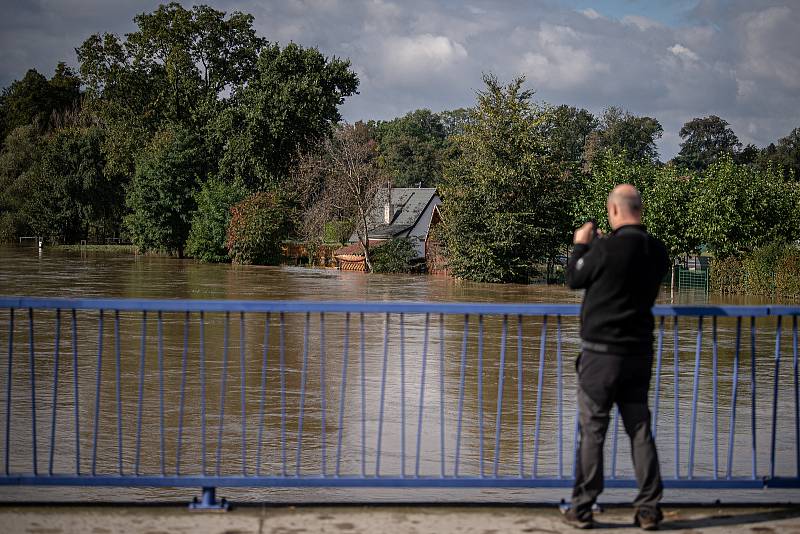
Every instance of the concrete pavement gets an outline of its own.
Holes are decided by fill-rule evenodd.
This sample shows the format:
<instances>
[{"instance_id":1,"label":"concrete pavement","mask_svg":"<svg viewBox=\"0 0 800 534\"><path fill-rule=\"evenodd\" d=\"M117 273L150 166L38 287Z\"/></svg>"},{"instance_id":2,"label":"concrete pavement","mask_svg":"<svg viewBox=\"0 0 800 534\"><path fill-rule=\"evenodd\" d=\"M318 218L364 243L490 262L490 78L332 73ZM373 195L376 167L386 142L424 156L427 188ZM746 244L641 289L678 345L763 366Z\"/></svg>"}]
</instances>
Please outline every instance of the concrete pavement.
<instances>
[{"instance_id":1,"label":"concrete pavement","mask_svg":"<svg viewBox=\"0 0 800 534\"><path fill-rule=\"evenodd\" d=\"M135 533L140 534L187 533L208 534L299 534L314 533L357 534L414 534L454 532L468 534L543 533L578 532L562 523L556 507L454 506L262 506L243 506L226 513L192 512L181 506L56 505L52 506L5 504L0 506L0 532L7 534L85 534ZM760 534L783 533L800 534L800 505L754 508L726 507L666 508L662 530L702 533L737 533ZM632 524L632 508L609 508L595 516L604 532L639 532Z\"/></svg>"}]
</instances>

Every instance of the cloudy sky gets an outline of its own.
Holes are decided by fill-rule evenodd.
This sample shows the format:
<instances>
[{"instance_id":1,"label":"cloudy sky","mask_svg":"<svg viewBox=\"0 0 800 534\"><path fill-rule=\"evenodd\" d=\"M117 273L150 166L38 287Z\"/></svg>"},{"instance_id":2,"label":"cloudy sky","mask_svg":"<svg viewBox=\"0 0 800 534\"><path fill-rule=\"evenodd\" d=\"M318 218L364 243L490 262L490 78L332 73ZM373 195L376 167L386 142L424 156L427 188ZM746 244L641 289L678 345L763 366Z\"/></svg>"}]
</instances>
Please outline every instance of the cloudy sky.
<instances>
[{"instance_id":1,"label":"cloudy sky","mask_svg":"<svg viewBox=\"0 0 800 534\"><path fill-rule=\"evenodd\" d=\"M662 159L669 159L678 151L680 125L694 117L715 114L729 121L742 142L764 146L800 126L800 4L795 0L673 0L668 2L637 0L473 0L457 1L403 0L207 0L217 10L249 12L255 16L255 26L268 40L315 46L328 55L350 58L361 81L360 94L349 99L342 111L347 120L391 118L424 106L435 111L472 105L484 72L492 72L504 81L523 73L539 101L584 107L597 114L610 105L621 106L636 114L655 116L666 130L659 146ZM110 31L121 35L134 29L133 15L156 8L158 1L113 0L0 0L0 85L5 86L32 67L49 74L60 59L76 65L74 49L91 33Z\"/></svg>"}]
</instances>

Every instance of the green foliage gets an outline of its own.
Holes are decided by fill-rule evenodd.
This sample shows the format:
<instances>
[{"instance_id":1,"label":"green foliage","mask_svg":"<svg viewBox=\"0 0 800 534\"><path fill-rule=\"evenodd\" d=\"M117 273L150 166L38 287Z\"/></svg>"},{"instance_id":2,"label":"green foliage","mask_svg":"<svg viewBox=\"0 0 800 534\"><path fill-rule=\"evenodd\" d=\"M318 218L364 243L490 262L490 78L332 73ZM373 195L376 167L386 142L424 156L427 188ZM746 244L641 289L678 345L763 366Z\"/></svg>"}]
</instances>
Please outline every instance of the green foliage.
<instances>
[{"instance_id":1,"label":"green foliage","mask_svg":"<svg viewBox=\"0 0 800 534\"><path fill-rule=\"evenodd\" d=\"M401 238L394 238L383 243L379 246L374 248L372 254L372 271L376 273L397 273L410 272L412 268L411 262L416 256L416 252L413 245L409 239Z\"/></svg>"},{"instance_id":2,"label":"green foliage","mask_svg":"<svg viewBox=\"0 0 800 534\"><path fill-rule=\"evenodd\" d=\"M133 243L143 251L176 251L181 258L189 232L192 214L195 208L195 194L199 184L201 159L196 138L185 129L176 125L159 133L143 155L137 161L136 172L127 195L126 203L131 213L124 219Z\"/></svg>"},{"instance_id":3,"label":"green foliage","mask_svg":"<svg viewBox=\"0 0 800 534\"><path fill-rule=\"evenodd\" d=\"M734 164L729 156L712 165L703 173L688 215L694 223L694 232L700 242L707 245L712 252L721 257L745 253L774 241L793 241L800 237L800 192L794 183L784 181L779 173L771 169L763 170L748 166Z\"/></svg>"},{"instance_id":4,"label":"green foliage","mask_svg":"<svg viewBox=\"0 0 800 534\"><path fill-rule=\"evenodd\" d=\"M258 192L237 204L231 210L232 216L228 226L225 246L232 261L237 264L252 264L273 265L278 264L281 258L281 241L287 237L289 224L288 211L283 201L276 193L268 192Z\"/></svg>"},{"instance_id":5,"label":"green foliage","mask_svg":"<svg viewBox=\"0 0 800 534\"><path fill-rule=\"evenodd\" d=\"M680 174L674 166L667 166L651 170L652 180L647 184L643 184L643 200L644 208L643 221L650 233L661 240L666 246L671 258L695 252L701 243L695 230L698 223L692 216L691 206L697 194L698 180L695 176Z\"/></svg>"},{"instance_id":6,"label":"green foliage","mask_svg":"<svg viewBox=\"0 0 800 534\"><path fill-rule=\"evenodd\" d=\"M723 293L738 293L776 297L800 298L800 250L795 246L782 243L770 243L741 257L713 258L710 267L710 282L712 290Z\"/></svg>"},{"instance_id":7,"label":"green foliage","mask_svg":"<svg viewBox=\"0 0 800 534\"><path fill-rule=\"evenodd\" d=\"M348 241L354 229L354 223L350 220L333 220L325 223L322 238L324 243L339 243L344 244Z\"/></svg>"},{"instance_id":8,"label":"green foliage","mask_svg":"<svg viewBox=\"0 0 800 534\"><path fill-rule=\"evenodd\" d=\"M80 96L80 81L71 70L63 63L59 63L52 78L48 80L34 69L30 69L22 79L14 82L4 90L0 99L0 142L15 128L27 125L34 124L43 129L46 127L52 114L71 107Z\"/></svg>"},{"instance_id":9,"label":"green foliage","mask_svg":"<svg viewBox=\"0 0 800 534\"><path fill-rule=\"evenodd\" d=\"M92 126L63 128L46 137L41 147L41 157L30 171L29 196L23 210L34 233L70 242L113 235L119 224L123 190L103 173L104 159L101 148L104 135L101 128Z\"/></svg>"},{"instance_id":10,"label":"green foliage","mask_svg":"<svg viewBox=\"0 0 800 534\"><path fill-rule=\"evenodd\" d=\"M380 164L392 178L393 184L397 187L415 187L418 183L425 187L434 187L441 177L443 164L447 153L446 133L444 125L439 116L426 109L420 109L390 121L379 121L374 126L378 143L379 157Z\"/></svg>"},{"instance_id":11,"label":"green foliage","mask_svg":"<svg viewBox=\"0 0 800 534\"><path fill-rule=\"evenodd\" d=\"M630 162L656 162L658 158L656 140L660 138L663 132L662 126L655 118L643 116L635 116L620 108L611 106L605 110L596 130L587 137L585 149L585 158L592 166L597 158L610 151L616 154L624 154L625 159Z\"/></svg>"},{"instance_id":12,"label":"green foliage","mask_svg":"<svg viewBox=\"0 0 800 534\"><path fill-rule=\"evenodd\" d=\"M298 154L332 133L333 125L341 119L338 109L346 97L354 94L358 85L358 77L350 69L350 61L336 58L327 58L314 48L307 48L291 43L282 49L277 45L266 46L259 55L254 75L247 84L236 89L231 107L221 114L211 128L218 143L225 146L219 164L221 176L227 180L241 182L252 190L280 189Z\"/></svg>"},{"instance_id":13,"label":"green foliage","mask_svg":"<svg viewBox=\"0 0 800 534\"><path fill-rule=\"evenodd\" d=\"M524 78L518 78L507 86L501 86L495 78L486 76L486 89L479 93L473 120L466 125L464 135L456 136L455 141L461 156L447 167L441 189L443 198L444 237L449 256L449 266L455 276L477 281L496 282L526 281L534 262L549 254L568 236L570 195L569 183L554 171L547 158L546 144L541 135L544 112L531 101L532 93L522 88Z\"/></svg>"},{"instance_id":14,"label":"green foliage","mask_svg":"<svg viewBox=\"0 0 800 534\"><path fill-rule=\"evenodd\" d=\"M558 163L560 167L567 169L574 173L580 170L584 161L584 148L589 138L598 126L598 121L589 111L565 105L561 105L551 109L544 127L543 133L548 141L550 156L554 162Z\"/></svg>"},{"instance_id":15,"label":"green foliage","mask_svg":"<svg viewBox=\"0 0 800 534\"><path fill-rule=\"evenodd\" d=\"M757 159L763 168L771 165L781 171L786 179L795 180L800 179L800 128L795 128L786 136L780 139L777 144L772 143L762 150Z\"/></svg>"},{"instance_id":16,"label":"green foliage","mask_svg":"<svg viewBox=\"0 0 800 534\"><path fill-rule=\"evenodd\" d=\"M225 262L230 260L225 245L226 233L231 216L231 207L244 199L248 195L247 191L243 186L236 184L230 184L216 178L210 178L202 187L196 197L197 208L192 218L190 231L187 242L187 254L203 262Z\"/></svg>"},{"instance_id":17,"label":"green foliage","mask_svg":"<svg viewBox=\"0 0 800 534\"><path fill-rule=\"evenodd\" d=\"M609 232L606 207L608 195L617 184L624 183L632 183L644 196L649 189L656 171L656 167L648 162L640 161L630 161L624 153L615 153L608 150L593 162L591 174L583 175L579 189L579 193L572 205L574 226L580 225L593 218L604 232Z\"/></svg>"},{"instance_id":18,"label":"green foliage","mask_svg":"<svg viewBox=\"0 0 800 534\"><path fill-rule=\"evenodd\" d=\"M673 161L677 165L692 170L702 170L718 160L725 155L733 157L740 145L737 137L726 121L715 115L701 118L695 118L683 125L679 134L683 140L680 151Z\"/></svg>"},{"instance_id":19,"label":"green foliage","mask_svg":"<svg viewBox=\"0 0 800 534\"><path fill-rule=\"evenodd\" d=\"M5 242L14 241L21 235L29 235L31 231L29 220L24 211L26 204L32 197L33 170L37 166L41 156L42 139L36 127L31 125L17 127L10 132L0 153L0 215L0 240Z\"/></svg>"}]
</instances>

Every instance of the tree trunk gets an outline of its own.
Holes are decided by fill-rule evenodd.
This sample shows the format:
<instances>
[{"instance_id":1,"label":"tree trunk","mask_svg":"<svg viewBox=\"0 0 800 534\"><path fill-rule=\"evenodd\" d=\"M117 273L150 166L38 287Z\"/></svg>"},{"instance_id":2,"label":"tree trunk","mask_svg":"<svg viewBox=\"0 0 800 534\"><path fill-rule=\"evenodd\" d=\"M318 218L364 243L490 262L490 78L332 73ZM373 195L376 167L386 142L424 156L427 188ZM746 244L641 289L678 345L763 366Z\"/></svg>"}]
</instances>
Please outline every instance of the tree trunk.
<instances>
[{"instance_id":1,"label":"tree trunk","mask_svg":"<svg viewBox=\"0 0 800 534\"><path fill-rule=\"evenodd\" d=\"M675 282L675 274L677 263L677 259L673 259L672 264L671 274L670 293L671 302L675 301L674 300Z\"/></svg>"}]
</instances>

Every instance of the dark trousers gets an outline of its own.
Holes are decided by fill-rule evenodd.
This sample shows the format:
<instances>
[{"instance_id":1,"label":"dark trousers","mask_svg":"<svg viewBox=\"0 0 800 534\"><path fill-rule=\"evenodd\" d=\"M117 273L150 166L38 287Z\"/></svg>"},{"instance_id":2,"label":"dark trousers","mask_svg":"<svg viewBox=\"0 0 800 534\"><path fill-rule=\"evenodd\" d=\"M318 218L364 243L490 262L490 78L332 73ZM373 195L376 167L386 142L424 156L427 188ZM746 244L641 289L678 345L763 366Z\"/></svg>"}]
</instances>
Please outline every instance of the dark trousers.
<instances>
[{"instance_id":1,"label":"dark trousers","mask_svg":"<svg viewBox=\"0 0 800 534\"><path fill-rule=\"evenodd\" d=\"M584 350L576 364L578 375L578 400L580 439L577 455L576 476L571 505L578 517L588 516L594 503L604 487L603 472L603 447L613 404L617 404L627 433L631 442L633 464L639 492L634 502L635 507L645 513L660 514L658 506L663 490L656 447L651 432L651 417L647 402L653 355L622 355L600 353Z\"/></svg>"}]
</instances>

